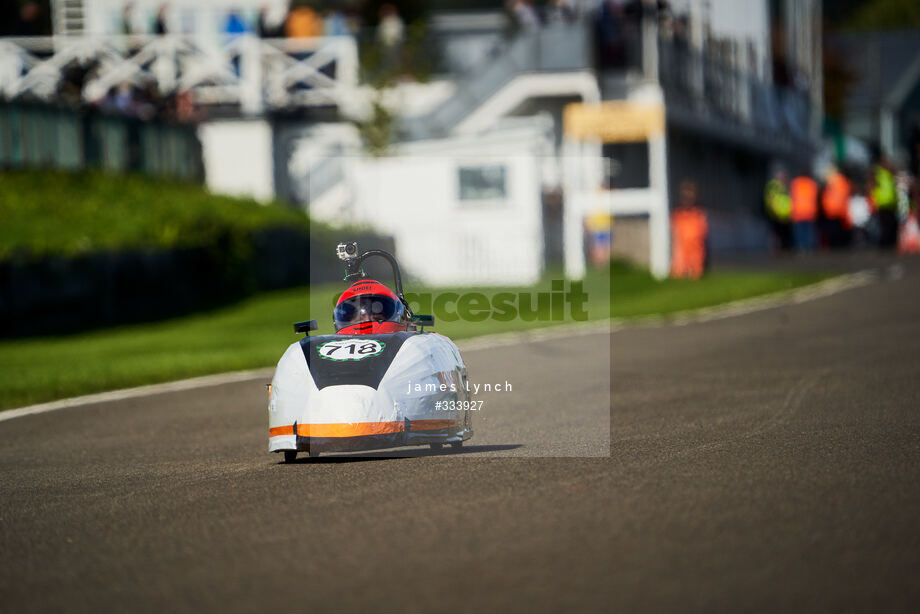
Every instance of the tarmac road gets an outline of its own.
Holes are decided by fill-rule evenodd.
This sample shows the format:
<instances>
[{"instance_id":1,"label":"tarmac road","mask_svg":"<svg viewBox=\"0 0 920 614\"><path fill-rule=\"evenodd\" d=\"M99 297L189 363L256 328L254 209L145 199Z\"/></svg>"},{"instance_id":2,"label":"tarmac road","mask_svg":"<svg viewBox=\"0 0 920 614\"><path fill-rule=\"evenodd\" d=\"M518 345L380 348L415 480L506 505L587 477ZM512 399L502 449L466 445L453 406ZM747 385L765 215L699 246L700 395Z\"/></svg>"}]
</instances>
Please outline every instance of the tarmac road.
<instances>
[{"instance_id":1,"label":"tarmac road","mask_svg":"<svg viewBox=\"0 0 920 614\"><path fill-rule=\"evenodd\" d=\"M114 402L18 418L0 423L0 610L7 611L352 611L358 609L416 611L920 611L920 263L912 259L898 269L885 266L877 282L815 301L687 326L638 328L579 337L573 344L548 341L464 352L473 381L509 380L513 390L484 396L484 409L473 418L476 435L463 454L414 452L403 458L322 459L284 466L267 453L265 395L262 380Z\"/></svg>"}]
</instances>

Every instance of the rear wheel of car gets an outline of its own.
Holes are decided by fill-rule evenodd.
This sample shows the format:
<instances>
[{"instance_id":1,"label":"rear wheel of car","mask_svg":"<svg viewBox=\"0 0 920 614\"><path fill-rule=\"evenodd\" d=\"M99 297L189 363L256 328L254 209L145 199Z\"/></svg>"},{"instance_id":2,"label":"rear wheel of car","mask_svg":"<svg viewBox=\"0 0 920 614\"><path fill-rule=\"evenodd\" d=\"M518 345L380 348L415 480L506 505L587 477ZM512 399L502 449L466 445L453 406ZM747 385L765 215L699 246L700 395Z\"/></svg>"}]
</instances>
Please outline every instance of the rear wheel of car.
<instances>
[{"instance_id":1,"label":"rear wheel of car","mask_svg":"<svg viewBox=\"0 0 920 614\"><path fill-rule=\"evenodd\" d=\"M284 459L285 463L293 463L296 459L297 455L297 451L288 450L284 452Z\"/></svg>"},{"instance_id":2,"label":"rear wheel of car","mask_svg":"<svg viewBox=\"0 0 920 614\"><path fill-rule=\"evenodd\" d=\"M440 443L431 443L429 447L433 450L438 451L442 450L444 444Z\"/></svg>"}]
</instances>

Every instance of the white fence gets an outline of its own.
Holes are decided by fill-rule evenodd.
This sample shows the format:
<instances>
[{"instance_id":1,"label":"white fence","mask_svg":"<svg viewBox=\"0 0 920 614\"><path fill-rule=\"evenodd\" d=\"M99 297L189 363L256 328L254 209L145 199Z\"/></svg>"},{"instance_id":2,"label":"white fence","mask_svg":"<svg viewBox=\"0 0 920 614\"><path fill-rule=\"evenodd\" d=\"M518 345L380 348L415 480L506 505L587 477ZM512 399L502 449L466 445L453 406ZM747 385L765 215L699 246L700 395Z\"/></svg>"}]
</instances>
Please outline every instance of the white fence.
<instances>
[{"instance_id":1,"label":"white fence","mask_svg":"<svg viewBox=\"0 0 920 614\"><path fill-rule=\"evenodd\" d=\"M153 36L71 36L0 38L0 94L5 98L31 97L51 101L57 96L70 68L78 65L87 71L81 84L83 100L92 102L102 98L111 88L124 83L153 84L162 95L189 90L199 105L238 105L244 114L259 114L267 109L297 106L338 105L353 96L357 84L358 58L356 42L352 37L322 37L303 39L260 39L250 34L241 34L228 39L220 46L202 44L196 38L173 35Z\"/></svg>"}]
</instances>

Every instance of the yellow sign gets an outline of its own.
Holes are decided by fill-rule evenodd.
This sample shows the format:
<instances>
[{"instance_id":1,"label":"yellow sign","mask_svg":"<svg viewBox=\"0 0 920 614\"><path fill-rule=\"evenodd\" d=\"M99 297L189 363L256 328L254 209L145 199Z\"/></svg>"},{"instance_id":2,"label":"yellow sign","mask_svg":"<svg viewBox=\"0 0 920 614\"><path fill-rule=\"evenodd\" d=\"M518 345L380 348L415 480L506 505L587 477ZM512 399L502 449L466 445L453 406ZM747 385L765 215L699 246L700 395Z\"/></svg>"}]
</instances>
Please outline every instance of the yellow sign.
<instances>
[{"instance_id":1,"label":"yellow sign","mask_svg":"<svg viewBox=\"0 0 920 614\"><path fill-rule=\"evenodd\" d=\"M658 136L664 133L665 123L664 107L659 104L646 104L624 101L606 101L599 103L571 103L565 107L563 115L563 124L565 135L579 140L596 139L609 143L645 141L652 137Z\"/></svg>"}]
</instances>

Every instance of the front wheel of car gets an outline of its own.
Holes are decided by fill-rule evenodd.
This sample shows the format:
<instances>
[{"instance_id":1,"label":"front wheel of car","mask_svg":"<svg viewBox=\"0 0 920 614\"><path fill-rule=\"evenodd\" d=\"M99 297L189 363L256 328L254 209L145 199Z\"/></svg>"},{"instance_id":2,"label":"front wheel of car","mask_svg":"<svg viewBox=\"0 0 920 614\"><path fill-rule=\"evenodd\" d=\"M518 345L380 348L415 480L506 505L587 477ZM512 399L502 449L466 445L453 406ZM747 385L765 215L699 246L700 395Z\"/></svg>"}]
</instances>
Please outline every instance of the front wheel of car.
<instances>
[{"instance_id":1,"label":"front wheel of car","mask_svg":"<svg viewBox=\"0 0 920 614\"><path fill-rule=\"evenodd\" d=\"M455 441L450 443L452 449L457 450L461 449L464 442L460 441Z\"/></svg>"},{"instance_id":2,"label":"front wheel of car","mask_svg":"<svg viewBox=\"0 0 920 614\"><path fill-rule=\"evenodd\" d=\"M285 463L291 463L295 462L297 455L297 451L293 450L284 451L284 459Z\"/></svg>"},{"instance_id":3,"label":"front wheel of car","mask_svg":"<svg viewBox=\"0 0 920 614\"><path fill-rule=\"evenodd\" d=\"M430 448L435 451L439 451L443 449L443 444L441 443L430 443Z\"/></svg>"}]
</instances>

